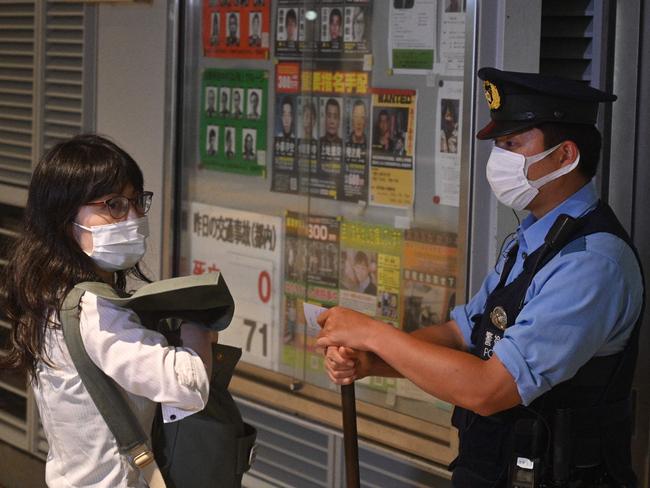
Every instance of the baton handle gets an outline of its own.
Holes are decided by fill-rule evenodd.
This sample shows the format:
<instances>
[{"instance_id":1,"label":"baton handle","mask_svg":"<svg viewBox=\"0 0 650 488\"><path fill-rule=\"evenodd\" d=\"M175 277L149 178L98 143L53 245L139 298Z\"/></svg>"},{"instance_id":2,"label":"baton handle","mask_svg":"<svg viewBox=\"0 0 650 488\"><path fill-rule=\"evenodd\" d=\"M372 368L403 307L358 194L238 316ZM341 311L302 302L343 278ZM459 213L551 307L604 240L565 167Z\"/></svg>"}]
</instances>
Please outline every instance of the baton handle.
<instances>
[{"instance_id":1,"label":"baton handle","mask_svg":"<svg viewBox=\"0 0 650 488\"><path fill-rule=\"evenodd\" d=\"M344 446L347 488L359 488L360 486L357 430L356 417L355 388L353 383L341 386L342 411L343 419Z\"/></svg>"}]
</instances>

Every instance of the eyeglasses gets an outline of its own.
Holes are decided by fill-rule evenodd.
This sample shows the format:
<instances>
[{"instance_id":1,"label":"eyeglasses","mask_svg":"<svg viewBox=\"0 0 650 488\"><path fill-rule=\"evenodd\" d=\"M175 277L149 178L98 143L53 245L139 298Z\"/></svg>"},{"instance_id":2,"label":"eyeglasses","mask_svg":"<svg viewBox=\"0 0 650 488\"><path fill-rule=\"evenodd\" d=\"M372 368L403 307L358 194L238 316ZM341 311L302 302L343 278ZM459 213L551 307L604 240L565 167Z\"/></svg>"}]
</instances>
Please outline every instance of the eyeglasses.
<instances>
[{"instance_id":1,"label":"eyeglasses","mask_svg":"<svg viewBox=\"0 0 650 488\"><path fill-rule=\"evenodd\" d=\"M130 204L132 204L138 213L144 215L149 211L152 202L153 192L146 191L137 194L134 198L129 198L125 196L121 195L103 201L86 203L85 205L97 206L102 205L107 208L112 218L119 219L124 217L129 213Z\"/></svg>"}]
</instances>

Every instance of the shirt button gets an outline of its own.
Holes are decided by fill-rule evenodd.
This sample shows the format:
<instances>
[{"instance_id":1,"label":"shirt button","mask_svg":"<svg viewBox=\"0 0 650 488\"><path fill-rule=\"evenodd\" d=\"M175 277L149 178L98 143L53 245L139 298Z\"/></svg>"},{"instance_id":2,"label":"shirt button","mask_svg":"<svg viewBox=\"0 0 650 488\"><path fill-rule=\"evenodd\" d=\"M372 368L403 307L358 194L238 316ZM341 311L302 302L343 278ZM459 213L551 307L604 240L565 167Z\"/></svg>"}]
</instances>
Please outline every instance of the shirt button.
<instances>
[{"instance_id":1,"label":"shirt button","mask_svg":"<svg viewBox=\"0 0 650 488\"><path fill-rule=\"evenodd\" d=\"M528 255L526 252L522 252L522 257L524 260L527 259Z\"/></svg>"},{"instance_id":2,"label":"shirt button","mask_svg":"<svg viewBox=\"0 0 650 488\"><path fill-rule=\"evenodd\" d=\"M177 419L176 418L176 416L177 415L174 414L170 415L170 419L173 420Z\"/></svg>"}]
</instances>

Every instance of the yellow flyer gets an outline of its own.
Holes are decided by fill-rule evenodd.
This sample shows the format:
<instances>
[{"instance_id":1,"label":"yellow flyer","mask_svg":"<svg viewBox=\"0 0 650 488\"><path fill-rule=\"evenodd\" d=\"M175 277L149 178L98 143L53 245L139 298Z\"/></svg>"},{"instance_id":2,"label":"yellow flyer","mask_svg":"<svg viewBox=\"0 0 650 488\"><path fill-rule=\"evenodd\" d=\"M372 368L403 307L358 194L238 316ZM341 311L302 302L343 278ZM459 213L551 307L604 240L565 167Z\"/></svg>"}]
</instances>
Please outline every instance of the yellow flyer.
<instances>
[{"instance_id":1,"label":"yellow flyer","mask_svg":"<svg viewBox=\"0 0 650 488\"><path fill-rule=\"evenodd\" d=\"M412 206L414 198L414 167L416 120L416 90L372 89L372 137L370 179L370 194L369 199L371 205L405 208Z\"/></svg>"}]
</instances>

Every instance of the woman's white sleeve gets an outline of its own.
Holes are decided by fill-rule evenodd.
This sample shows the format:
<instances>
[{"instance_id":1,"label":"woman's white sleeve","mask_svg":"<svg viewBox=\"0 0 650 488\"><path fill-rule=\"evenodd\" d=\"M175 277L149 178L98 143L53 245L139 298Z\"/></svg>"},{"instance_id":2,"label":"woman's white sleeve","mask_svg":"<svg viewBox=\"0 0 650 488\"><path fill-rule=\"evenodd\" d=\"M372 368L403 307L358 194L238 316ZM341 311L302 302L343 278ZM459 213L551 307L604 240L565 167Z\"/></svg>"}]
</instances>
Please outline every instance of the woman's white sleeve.
<instances>
[{"instance_id":1,"label":"woman's white sleeve","mask_svg":"<svg viewBox=\"0 0 650 488\"><path fill-rule=\"evenodd\" d=\"M87 291L81 299L80 329L84 345L92 361L105 373L127 391L163 404L163 417L167 420L176 420L204 408L209 394L209 381L203 362L195 352L188 348L168 346L166 339L163 335L142 326L138 317L134 312L115 305Z\"/></svg>"}]
</instances>

